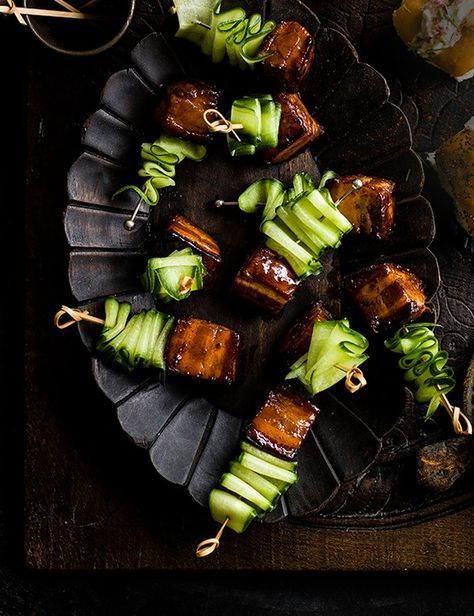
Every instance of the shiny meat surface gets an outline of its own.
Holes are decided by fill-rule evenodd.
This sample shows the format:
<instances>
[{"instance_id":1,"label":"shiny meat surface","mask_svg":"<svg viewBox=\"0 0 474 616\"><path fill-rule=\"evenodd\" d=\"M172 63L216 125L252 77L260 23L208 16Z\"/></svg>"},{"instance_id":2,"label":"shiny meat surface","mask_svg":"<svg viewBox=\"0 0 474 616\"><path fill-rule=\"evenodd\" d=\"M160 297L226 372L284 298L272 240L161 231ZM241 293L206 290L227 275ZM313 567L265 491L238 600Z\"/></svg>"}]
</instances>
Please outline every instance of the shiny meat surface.
<instances>
[{"instance_id":1,"label":"shiny meat surface","mask_svg":"<svg viewBox=\"0 0 474 616\"><path fill-rule=\"evenodd\" d=\"M305 28L295 21L282 21L276 25L275 29L266 37L259 51L259 55L272 54L262 62L262 69L265 76L271 84L275 85L275 89L291 92L297 92L308 73L314 60L315 52L315 46L314 39Z\"/></svg>"},{"instance_id":2,"label":"shiny meat surface","mask_svg":"<svg viewBox=\"0 0 474 616\"><path fill-rule=\"evenodd\" d=\"M266 311L276 314L282 310L293 297L300 281L285 259L266 247L258 247L251 255L238 273L232 285L232 290L245 299L255 304Z\"/></svg>"},{"instance_id":3,"label":"shiny meat surface","mask_svg":"<svg viewBox=\"0 0 474 616\"><path fill-rule=\"evenodd\" d=\"M230 384L235 383L240 345L240 338L238 333L224 326L193 317L178 318L177 323L169 338L166 354L166 362L167 368L170 372L191 377L197 379L220 382Z\"/></svg>"},{"instance_id":4,"label":"shiny meat surface","mask_svg":"<svg viewBox=\"0 0 474 616\"><path fill-rule=\"evenodd\" d=\"M221 263L221 254L219 246L213 238L199 227L183 216L178 214L174 216L166 227L166 231L179 240L197 250L200 254L208 275L204 279L204 287L208 282L213 280Z\"/></svg>"},{"instance_id":5,"label":"shiny meat surface","mask_svg":"<svg viewBox=\"0 0 474 616\"><path fill-rule=\"evenodd\" d=\"M246 428L246 436L257 445L267 451L289 459L294 458L298 452L319 411L316 406L288 387L280 387L270 393L266 401Z\"/></svg>"},{"instance_id":6,"label":"shiny meat surface","mask_svg":"<svg viewBox=\"0 0 474 616\"><path fill-rule=\"evenodd\" d=\"M313 331L313 327L316 322L332 319L330 313L322 306L320 302L314 302L310 308L305 313L295 320L281 341L278 348L288 362L292 363L308 352Z\"/></svg>"},{"instance_id":7,"label":"shiny meat surface","mask_svg":"<svg viewBox=\"0 0 474 616\"><path fill-rule=\"evenodd\" d=\"M389 180L375 177L349 175L336 178L327 185L334 201L340 199L350 188L354 179L358 178L362 180L363 184L362 188L352 193L341 202L339 209L344 216L352 223L353 227L352 233L368 235L381 239L387 238L393 232L395 213L395 200L394 195L395 183Z\"/></svg>"},{"instance_id":8,"label":"shiny meat surface","mask_svg":"<svg viewBox=\"0 0 474 616\"><path fill-rule=\"evenodd\" d=\"M268 149L263 152L263 156L266 161L272 163L279 163L290 159L295 156L307 147L321 135L324 133L323 129L311 115L298 95L289 93L280 93L274 97L275 102L280 103L282 111L279 130L279 138L277 147Z\"/></svg>"},{"instance_id":9,"label":"shiny meat surface","mask_svg":"<svg viewBox=\"0 0 474 616\"><path fill-rule=\"evenodd\" d=\"M398 325L418 318L426 309L425 303L426 299L421 281L412 273L393 263L383 263L370 266L347 278L345 282L346 290L348 294L365 317L371 328L376 332L383 330L393 325Z\"/></svg>"},{"instance_id":10,"label":"shiny meat surface","mask_svg":"<svg viewBox=\"0 0 474 616\"><path fill-rule=\"evenodd\" d=\"M203 112L210 108L217 109L220 97L220 93L209 85L200 81L178 81L172 83L165 88L165 92L156 109L155 116L156 121L166 132L177 137L201 143L208 141L210 137L209 129L203 118Z\"/></svg>"}]
</instances>

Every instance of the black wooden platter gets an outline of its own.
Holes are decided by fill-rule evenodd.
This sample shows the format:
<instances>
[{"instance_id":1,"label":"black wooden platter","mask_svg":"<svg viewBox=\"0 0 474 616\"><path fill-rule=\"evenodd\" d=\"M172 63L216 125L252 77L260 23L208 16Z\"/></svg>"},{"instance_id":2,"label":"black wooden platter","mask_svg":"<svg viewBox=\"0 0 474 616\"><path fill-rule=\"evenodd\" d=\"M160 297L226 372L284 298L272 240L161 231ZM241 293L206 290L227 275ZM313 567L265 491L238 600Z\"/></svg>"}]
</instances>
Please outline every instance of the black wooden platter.
<instances>
[{"instance_id":1,"label":"black wooden platter","mask_svg":"<svg viewBox=\"0 0 474 616\"><path fill-rule=\"evenodd\" d=\"M148 254L154 251L161 218L179 210L217 238L224 252L224 273L215 288L171 308L173 313L203 316L236 328L244 338L243 368L237 388L201 386L171 377L162 386L153 374L128 375L92 358L95 379L106 396L116 405L120 424L137 445L146 448L159 475L184 487L202 505L235 449L243 421L252 415L271 385L283 374L272 358L274 346L295 316L313 299L321 299L335 316L350 313L341 295L341 276L367 263L387 259L405 264L422 278L436 314L439 273L436 259L428 249L435 232L431 206L420 194L425 179L422 164L412 149L411 131L404 113L389 100L390 93L385 80L376 70L358 60L357 53L343 34L321 26L316 16L300 2L292 4L292 15L315 34L319 53L302 97L325 128L327 137L312 150L277 168L228 160L223 142L211 146L207 162L177 170L177 188L164 190L159 205L151 212L143 205L135 230L128 233L122 225L136 204L136 195L130 192L112 200L115 189L135 178L140 142L155 134L150 119L162 83L183 73L215 79L227 92L248 93L256 88L251 76L209 65L187 43L170 40L166 20L163 34L148 35L132 52L133 66L111 76L101 94L101 108L88 119L83 134L84 152L72 166L68 179L69 204L64 218L70 248L69 281L75 298L94 313L101 314L102 298L112 293L131 301L136 310L154 305L152 298L141 291L138 279ZM255 221L234 213L214 213L208 206L217 197L232 199L255 178L273 175L287 182L296 171L307 170L316 175L330 167L341 173L373 173L397 181L397 229L389 242L347 242L340 253L327 261L323 274L307 283L280 319L265 319L226 293L231 277L257 239ZM371 386L351 397L341 387L316 398L322 412L300 455L300 481L269 520L320 512L310 519L319 524L357 525L361 523L392 525L414 520L413 512L434 507L439 511L453 504L453 499L403 496L391 508L381 507L386 481L379 491L380 461L393 471L396 448L404 455L415 443L394 443L400 420L411 421L419 433L421 414L383 350L376 347L366 369ZM282 1L246 4L248 8L264 10L277 20L288 16L288 6ZM89 326L81 326L81 337L92 353L98 332ZM436 435L444 427L442 421L421 426L424 433Z\"/></svg>"}]
</instances>

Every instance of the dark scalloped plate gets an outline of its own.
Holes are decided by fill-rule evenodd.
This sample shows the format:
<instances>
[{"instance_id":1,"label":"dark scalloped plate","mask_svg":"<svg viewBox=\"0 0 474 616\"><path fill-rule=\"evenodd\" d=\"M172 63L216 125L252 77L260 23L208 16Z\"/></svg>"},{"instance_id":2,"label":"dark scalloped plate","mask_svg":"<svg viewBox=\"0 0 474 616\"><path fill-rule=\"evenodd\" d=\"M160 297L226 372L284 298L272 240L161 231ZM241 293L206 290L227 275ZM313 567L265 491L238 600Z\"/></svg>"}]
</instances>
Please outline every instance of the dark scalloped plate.
<instances>
[{"instance_id":1,"label":"dark scalloped plate","mask_svg":"<svg viewBox=\"0 0 474 616\"><path fill-rule=\"evenodd\" d=\"M278 167L263 167L222 157L222 144L211 149L206 164L178 175L178 189L164 190L159 207L151 213L143 204L133 232L124 231L123 222L136 203L136 194L128 192L111 201L115 189L134 178L140 143L151 130L150 120L160 86L172 77L196 70L196 54L192 55L193 67L184 67L190 46L181 40L171 45L162 34L148 35L132 51L133 67L111 75L101 95L101 108L90 117L83 130L84 152L71 167L68 177L69 204L65 214L65 230L70 248L69 281L76 300L98 314L103 297L112 293L131 301L135 310L154 305L151 297L140 290L138 276L151 249L158 218L185 206L187 215L214 235L222 246L227 267L219 285L226 285L255 239L254 223L237 214L210 214L204 205L217 197L232 198L254 179L271 174L287 180L298 170L308 169L318 176L320 168L334 168L339 172L371 172L397 181L398 219L396 234L387 242L349 242L342 252L326 262L323 274L305 284L296 300L279 319L266 320L245 306L235 307L218 286L171 308L175 314L195 314L220 321L242 332L245 343L242 362L247 368L236 389L199 385L170 377L163 386L153 374L126 374L93 357L93 373L100 388L116 407L121 426L137 445L146 449L158 473L173 483L185 486L195 500L204 505L209 491L225 467L237 444L243 420L249 417L283 368L270 359L276 341L292 320L314 297L320 297L335 316L341 313L341 273L382 258L406 264L422 278L431 300L440 282L437 261L428 248L434 236L434 218L429 203L419 195L425 179L421 162L411 148L411 132L403 111L388 101L389 91L384 78L370 66L360 62L351 43L337 31L321 27L318 18L303 3L294 1L291 14L317 37L318 51L303 97L326 128L326 138L313 149ZM400 414L413 406L411 396L392 369L387 377L382 353L366 363L371 385L355 397L349 397L340 386L316 398L323 411L304 445L299 459L300 479L268 521L322 510L341 499L349 486L365 477L381 452L383 441L399 420ZM240 76L199 59L199 75L213 74L227 89L243 89L242 78L251 84L252 76ZM246 2L247 8L269 12L277 20L288 14L285 1ZM80 325L81 338L93 354L96 331L88 325ZM233 234L226 231L230 222Z\"/></svg>"}]
</instances>

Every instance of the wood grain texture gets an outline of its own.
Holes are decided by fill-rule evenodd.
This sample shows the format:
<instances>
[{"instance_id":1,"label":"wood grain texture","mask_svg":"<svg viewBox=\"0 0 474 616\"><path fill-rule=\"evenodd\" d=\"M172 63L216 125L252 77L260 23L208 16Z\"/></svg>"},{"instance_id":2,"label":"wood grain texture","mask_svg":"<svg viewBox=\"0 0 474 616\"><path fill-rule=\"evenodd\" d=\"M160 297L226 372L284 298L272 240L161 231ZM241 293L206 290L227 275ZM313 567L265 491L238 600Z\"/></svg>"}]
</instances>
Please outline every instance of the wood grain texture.
<instances>
[{"instance_id":1,"label":"wood grain texture","mask_svg":"<svg viewBox=\"0 0 474 616\"><path fill-rule=\"evenodd\" d=\"M131 446L116 422L112 410L93 383L88 368L87 354L74 335L59 335L47 326L58 302L68 298L60 216L64 201L63 181L67 168L77 154L81 123L96 109L97 93L110 73L128 64L128 48L102 57L105 62L77 61L75 73L64 58L53 56L39 47L30 67L29 145L29 185L27 205L27 281L29 294L26 311L27 389L25 471L25 560L30 567L45 569L182 569L215 568L358 570L473 570L472 508L412 527L389 530L345 530L325 526L350 524L351 510L357 516L370 494L375 494L379 508L387 507L387 461L396 460L407 434L415 435L420 427L419 417L409 415L403 421L398 432L387 435L386 459L356 487L349 485L339 502L333 502L334 522L320 516L316 521L319 527L302 528L289 523L254 527L246 537L229 536L217 560L197 564L191 548L212 529L206 512L193 504L181 491L159 479L139 449ZM470 280L470 266L461 258L461 252L443 248L455 229L446 223L436 250L447 272L451 271L458 290ZM459 299L465 306L457 318L470 320L470 303L449 289L440 309L448 318ZM461 340L455 339L456 324L452 325L453 352L460 352L459 375L472 343L471 331ZM443 197L433 179L434 203L443 223L450 220ZM138 13L140 36L156 24L156 16L147 11ZM448 511L467 506L472 499L465 489L452 497ZM344 499L350 504L345 514L336 514ZM420 126L420 134L427 131L426 114ZM435 439L440 430L435 427L427 437ZM396 482L408 477L403 473L390 478ZM137 40L137 34L131 31L128 45ZM123 393L138 386L124 383ZM76 96L78 78L81 84L81 97ZM432 515L447 511L441 504ZM289 550L295 552L299 558L288 559ZM64 87L55 87L60 79Z\"/></svg>"}]
</instances>

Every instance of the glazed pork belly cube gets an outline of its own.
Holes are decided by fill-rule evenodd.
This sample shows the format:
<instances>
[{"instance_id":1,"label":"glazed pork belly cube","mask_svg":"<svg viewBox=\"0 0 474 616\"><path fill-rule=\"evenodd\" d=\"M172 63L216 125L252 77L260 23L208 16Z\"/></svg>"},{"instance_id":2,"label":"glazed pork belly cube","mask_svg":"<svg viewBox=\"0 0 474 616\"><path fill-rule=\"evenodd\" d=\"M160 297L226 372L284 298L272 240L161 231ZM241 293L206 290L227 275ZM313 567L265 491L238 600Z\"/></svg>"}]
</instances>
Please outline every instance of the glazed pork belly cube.
<instances>
[{"instance_id":1,"label":"glazed pork belly cube","mask_svg":"<svg viewBox=\"0 0 474 616\"><path fill-rule=\"evenodd\" d=\"M422 284L417 276L398 265L391 263L381 263L372 265L346 278L345 284L347 292L374 331L384 330L394 324L399 324L416 319L426 311L426 298Z\"/></svg>"},{"instance_id":2,"label":"glazed pork belly cube","mask_svg":"<svg viewBox=\"0 0 474 616\"><path fill-rule=\"evenodd\" d=\"M264 450L292 460L297 454L319 411L317 407L295 391L288 387L281 387L270 393L265 402L247 427L245 432L248 439Z\"/></svg>"},{"instance_id":3,"label":"glazed pork belly cube","mask_svg":"<svg viewBox=\"0 0 474 616\"><path fill-rule=\"evenodd\" d=\"M178 214L173 217L165 229L167 233L196 250L200 254L202 261L207 273L203 281L204 287L207 287L214 280L222 260L219 246L213 238L199 227L183 216Z\"/></svg>"},{"instance_id":4,"label":"glazed pork belly cube","mask_svg":"<svg viewBox=\"0 0 474 616\"><path fill-rule=\"evenodd\" d=\"M237 374L237 366L240 347L240 338L238 333L224 326L194 317L178 318L176 325L169 338L166 353L166 362L167 368L170 372L198 379L231 384L235 382Z\"/></svg>"},{"instance_id":5,"label":"glazed pork belly cube","mask_svg":"<svg viewBox=\"0 0 474 616\"><path fill-rule=\"evenodd\" d=\"M332 315L322 306L320 302L314 302L309 309L303 315L296 319L282 339L279 345L279 352L283 354L288 363L292 363L308 352L312 336L314 323L321 321L330 320Z\"/></svg>"},{"instance_id":6,"label":"glazed pork belly cube","mask_svg":"<svg viewBox=\"0 0 474 616\"><path fill-rule=\"evenodd\" d=\"M232 290L248 301L273 314L278 314L293 297L296 290L300 283L299 279L285 259L266 247L258 247L250 256L238 273L232 284Z\"/></svg>"},{"instance_id":7,"label":"glazed pork belly cube","mask_svg":"<svg viewBox=\"0 0 474 616\"><path fill-rule=\"evenodd\" d=\"M273 97L275 101L281 105L281 116L279 130L278 144L276 148L269 148L263 151L263 158L268 162L274 164L283 162L295 156L306 148L319 137L324 133L323 129L311 115L305 106L298 94L286 93L281 93Z\"/></svg>"},{"instance_id":8,"label":"glazed pork belly cube","mask_svg":"<svg viewBox=\"0 0 474 616\"><path fill-rule=\"evenodd\" d=\"M167 86L155 112L155 119L162 129L171 135L187 140L202 143L208 142L211 137L208 127L203 117L204 112L208 109L217 109L220 98L220 93L207 83L200 81L176 81Z\"/></svg>"},{"instance_id":9,"label":"glazed pork belly cube","mask_svg":"<svg viewBox=\"0 0 474 616\"><path fill-rule=\"evenodd\" d=\"M262 70L269 83L276 85L277 89L290 92L298 92L312 65L315 54L315 46L314 39L304 27L295 21L283 21L278 23L272 32L265 38L259 51L259 55L271 54L262 61Z\"/></svg>"},{"instance_id":10,"label":"glazed pork belly cube","mask_svg":"<svg viewBox=\"0 0 474 616\"><path fill-rule=\"evenodd\" d=\"M328 186L332 199L337 202L351 187L354 180L358 177L364 185L358 190L353 192L340 203L339 210L353 225L353 233L371 236L381 239L387 238L392 232L394 227L395 205L394 193L395 189L395 183L389 180L375 177L349 175L338 177L330 182Z\"/></svg>"}]
</instances>

